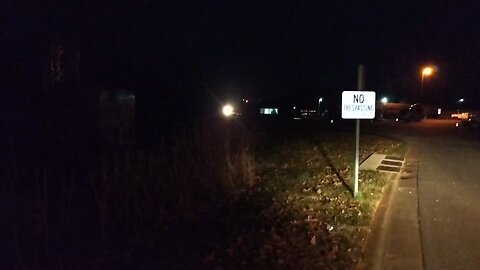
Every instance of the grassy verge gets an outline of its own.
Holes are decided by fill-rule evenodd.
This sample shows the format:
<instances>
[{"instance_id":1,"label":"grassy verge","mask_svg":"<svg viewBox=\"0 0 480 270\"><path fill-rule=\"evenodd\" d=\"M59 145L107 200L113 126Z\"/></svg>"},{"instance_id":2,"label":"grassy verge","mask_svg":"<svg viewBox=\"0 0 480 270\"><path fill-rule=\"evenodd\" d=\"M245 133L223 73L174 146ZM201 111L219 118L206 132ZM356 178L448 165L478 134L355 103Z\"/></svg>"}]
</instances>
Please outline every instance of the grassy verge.
<instances>
[{"instance_id":1,"label":"grassy verge","mask_svg":"<svg viewBox=\"0 0 480 270\"><path fill-rule=\"evenodd\" d=\"M279 269L354 269L361 259L369 230L369 226L388 176L377 172L360 172L360 190L364 195L362 200L353 199L347 186L350 185L353 157L353 142L350 135L342 134L329 134L311 137L305 136L276 141L271 145L266 145L258 152L256 172L262 182L238 205L238 209L228 219L229 231L223 244L214 247L204 258L204 263L212 268ZM370 136L365 136L361 142L361 151L364 158L373 151L396 155L401 154L405 148L404 144L394 140Z\"/></svg>"}]
</instances>

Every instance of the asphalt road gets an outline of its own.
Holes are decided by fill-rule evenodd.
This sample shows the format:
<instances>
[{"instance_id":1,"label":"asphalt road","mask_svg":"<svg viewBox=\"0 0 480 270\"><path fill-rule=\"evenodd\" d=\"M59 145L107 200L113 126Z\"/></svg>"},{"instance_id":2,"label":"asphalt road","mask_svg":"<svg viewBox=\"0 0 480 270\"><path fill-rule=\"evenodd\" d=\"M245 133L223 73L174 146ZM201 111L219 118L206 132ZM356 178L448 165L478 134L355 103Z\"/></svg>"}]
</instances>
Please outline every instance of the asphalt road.
<instances>
[{"instance_id":1,"label":"asphalt road","mask_svg":"<svg viewBox=\"0 0 480 270\"><path fill-rule=\"evenodd\" d=\"M456 121L450 120L426 120L418 123L409 123L388 121L376 122L362 122L362 128L363 132L379 133L404 139L414 147L418 148L420 152L420 164L418 176L419 215L421 242L425 269L480 269L480 136L465 128L455 126Z\"/></svg>"}]
</instances>

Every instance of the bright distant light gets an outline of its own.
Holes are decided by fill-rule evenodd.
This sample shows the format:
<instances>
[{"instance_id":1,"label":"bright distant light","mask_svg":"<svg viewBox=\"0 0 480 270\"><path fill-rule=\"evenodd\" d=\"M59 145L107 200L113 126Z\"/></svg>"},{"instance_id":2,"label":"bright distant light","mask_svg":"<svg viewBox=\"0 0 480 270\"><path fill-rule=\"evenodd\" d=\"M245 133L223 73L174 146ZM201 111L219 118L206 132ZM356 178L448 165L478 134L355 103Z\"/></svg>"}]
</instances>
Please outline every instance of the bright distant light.
<instances>
[{"instance_id":1,"label":"bright distant light","mask_svg":"<svg viewBox=\"0 0 480 270\"><path fill-rule=\"evenodd\" d=\"M323 98L319 98L319 103L323 101Z\"/></svg>"},{"instance_id":2,"label":"bright distant light","mask_svg":"<svg viewBox=\"0 0 480 270\"><path fill-rule=\"evenodd\" d=\"M233 115L234 110L232 106L229 104L225 104L227 105L223 106L222 112L225 116L230 117L232 115Z\"/></svg>"},{"instance_id":3,"label":"bright distant light","mask_svg":"<svg viewBox=\"0 0 480 270\"><path fill-rule=\"evenodd\" d=\"M442 111L442 109L440 108L437 109L437 114L440 115Z\"/></svg>"},{"instance_id":4,"label":"bright distant light","mask_svg":"<svg viewBox=\"0 0 480 270\"><path fill-rule=\"evenodd\" d=\"M388 98L387 97L383 97L381 100L382 103L387 103L388 102Z\"/></svg>"},{"instance_id":5,"label":"bright distant light","mask_svg":"<svg viewBox=\"0 0 480 270\"><path fill-rule=\"evenodd\" d=\"M464 99L462 98L457 101L460 103L464 102Z\"/></svg>"},{"instance_id":6,"label":"bright distant light","mask_svg":"<svg viewBox=\"0 0 480 270\"><path fill-rule=\"evenodd\" d=\"M422 71L422 75L426 76L430 76L433 72L433 68L429 67L425 67Z\"/></svg>"},{"instance_id":7,"label":"bright distant light","mask_svg":"<svg viewBox=\"0 0 480 270\"><path fill-rule=\"evenodd\" d=\"M398 122L399 120L399 118L395 118L397 119L394 121Z\"/></svg>"},{"instance_id":8,"label":"bright distant light","mask_svg":"<svg viewBox=\"0 0 480 270\"><path fill-rule=\"evenodd\" d=\"M329 122L332 124L333 124L334 120L333 119Z\"/></svg>"},{"instance_id":9,"label":"bright distant light","mask_svg":"<svg viewBox=\"0 0 480 270\"><path fill-rule=\"evenodd\" d=\"M458 127L459 125L458 121L455 126Z\"/></svg>"},{"instance_id":10,"label":"bright distant light","mask_svg":"<svg viewBox=\"0 0 480 270\"><path fill-rule=\"evenodd\" d=\"M247 104L249 102L247 98L245 101Z\"/></svg>"}]
</instances>

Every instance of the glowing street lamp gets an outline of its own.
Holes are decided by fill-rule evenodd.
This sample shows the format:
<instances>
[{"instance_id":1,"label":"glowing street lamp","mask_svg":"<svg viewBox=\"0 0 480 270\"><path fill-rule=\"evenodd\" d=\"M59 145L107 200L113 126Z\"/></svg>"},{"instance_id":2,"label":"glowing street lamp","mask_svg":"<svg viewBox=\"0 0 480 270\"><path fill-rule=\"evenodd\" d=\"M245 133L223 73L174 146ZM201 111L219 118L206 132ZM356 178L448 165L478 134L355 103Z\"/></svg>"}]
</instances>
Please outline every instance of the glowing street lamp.
<instances>
[{"instance_id":1,"label":"glowing street lamp","mask_svg":"<svg viewBox=\"0 0 480 270\"><path fill-rule=\"evenodd\" d=\"M424 76L428 76L432 75L433 71L433 68L429 67L425 67L422 71L422 75Z\"/></svg>"},{"instance_id":2,"label":"glowing street lamp","mask_svg":"<svg viewBox=\"0 0 480 270\"><path fill-rule=\"evenodd\" d=\"M424 67L421 72L421 84L420 95L420 99L422 98L423 90L424 81L425 77L429 77L429 76L433 75L434 69L433 67L427 66L428 67Z\"/></svg>"},{"instance_id":3,"label":"glowing street lamp","mask_svg":"<svg viewBox=\"0 0 480 270\"><path fill-rule=\"evenodd\" d=\"M321 112L321 103L323 102L323 98L321 96L318 101L318 109L317 114L319 114L320 116Z\"/></svg>"}]
</instances>

